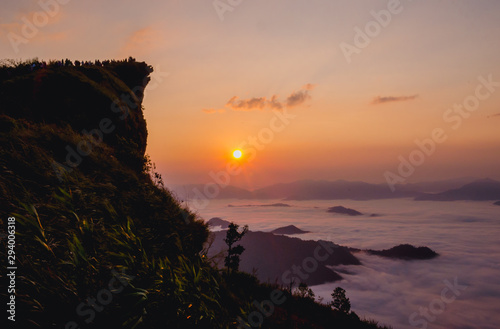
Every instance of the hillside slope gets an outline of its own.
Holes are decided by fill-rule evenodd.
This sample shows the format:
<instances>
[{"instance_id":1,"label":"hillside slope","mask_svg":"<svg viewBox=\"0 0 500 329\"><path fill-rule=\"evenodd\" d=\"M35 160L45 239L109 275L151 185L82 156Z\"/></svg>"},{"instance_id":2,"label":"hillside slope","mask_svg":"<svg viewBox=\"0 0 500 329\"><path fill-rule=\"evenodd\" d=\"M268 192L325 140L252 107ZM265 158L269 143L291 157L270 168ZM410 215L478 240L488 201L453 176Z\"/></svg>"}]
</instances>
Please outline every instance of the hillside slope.
<instances>
[{"instance_id":1,"label":"hillside slope","mask_svg":"<svg viewBox=\"0 0 500 329\"><path fill-rule=\"evenodd\" d=\"M152 70L147 64L130 59L75 66L70 61L48 63L30 62L0 67L0 238L5 241L8 216L16 218L16 326L24 328L225 328L248 327L248 315L255 311L254 300L265 301L278 286L259 284L255 277L237 272L228 276L208 262L203 248L208 236L207 225L179 203L164 187L160 176L155 174L146 154L147 130L142 108L143 92ZM295 296L284 289L285 302L264 320L261 328L325 328L337 325L355 328L378 328L375 324L362 321L351 315L340 314L329 307ZM0 249L0 258L7 259L5 245ZM0 296L6 301L8 289L1 289Z\"/></svg>"},{"instance_id":2,"label":"hillside slope","mask_svg":"<svg viewBox=\"0 0 500 329\"><path fill-rule=\"evenodd\" d=\"M126 292L113 296L113 306L105 309L91 322L100 325L140 321L144 310L133 306L131 296L143 291L138 287L154 287L154 279L160 279L162 263L170 260L176 268L179 264L199 262L199 253L208 234L205 225L181 207L169 193L155 185L150 176L151 165L145 155L147 131L142 109L143 91L152 70L146 64L133 61L112 62L107 66L53 66L32 71L28 66L4 67L0 68L0 171L1 219L5 222L8 216L16 216L18 236L16 248L17 264L22 274L17 280L18 320L24 326L61 327L69 321L74 321L81 326L86 325L87 316L80 316L76 308L90 296L95 296L113 277L113 273L123 271L136 278L127 287ZM175 319L177 312L174 308L170 314ZM134 303L141 300L138 294ZM7 223L2 222L2 231ZM179 303L177 299L169 302Z\"/></svg>"}]
</instances>

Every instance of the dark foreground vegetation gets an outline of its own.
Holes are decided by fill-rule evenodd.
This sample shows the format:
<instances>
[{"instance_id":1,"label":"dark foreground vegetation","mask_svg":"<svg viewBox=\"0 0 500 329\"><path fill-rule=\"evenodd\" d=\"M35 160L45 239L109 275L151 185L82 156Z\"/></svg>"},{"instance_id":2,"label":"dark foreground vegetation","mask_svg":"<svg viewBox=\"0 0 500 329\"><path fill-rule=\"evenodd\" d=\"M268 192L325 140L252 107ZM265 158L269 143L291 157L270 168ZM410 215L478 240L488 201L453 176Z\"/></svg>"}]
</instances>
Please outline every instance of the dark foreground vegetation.
<instances>
[{"instance_id":1,"label":"dark foreground vegetation","mask_svg":"<svg viewBox=\"0 0 500 329\"><path fill-rule=\"evenodd\" d=\"M147 133L142 106L143 92L153 68L147 65L130 59L122 61L86 62L76 64L70 61L7 63L0 67L0 222L3 242L9 216L16 218L16 327L23 328L248 328L378 328L376 323L361 320L346 308L341 290L336 305L318 304L304 285L298 291L276 285L259 283L254 276L236 271L218 270L207 258L204 246L208 236L207 226L173 197L163 186L162 180L145 154ZM6 249L3 243L0 257L6 259ZM0 294L5 302L7 289L2 288Z\"/></svg>"}]
</instances>

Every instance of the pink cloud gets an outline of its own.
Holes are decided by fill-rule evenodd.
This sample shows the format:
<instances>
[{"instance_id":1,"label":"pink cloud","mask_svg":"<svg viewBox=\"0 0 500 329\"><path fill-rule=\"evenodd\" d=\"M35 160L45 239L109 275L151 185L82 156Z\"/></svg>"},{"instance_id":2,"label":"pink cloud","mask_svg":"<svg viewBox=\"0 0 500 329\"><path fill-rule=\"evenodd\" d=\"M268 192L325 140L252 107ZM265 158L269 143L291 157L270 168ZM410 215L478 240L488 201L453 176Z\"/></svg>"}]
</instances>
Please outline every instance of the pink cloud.
<instances>
[{"instance_id":1,"label":"pink cloud","mask_svg":"<svg viewBox=\"0 0 500 329\"><path fill-rule=\"evenodd\" d=\"M305 84L300 90L292 92L284 101L280 101L278 95L272 95L270 98L266 97L256 97L245 99L241 99L237 96L234 96L229 99L225 106L236 111L249 111L270 109L273 110L281 110L285 107L290 108L298 106L311 99L310 92L316 86L312 84Z\"/></svg>"},{"instance_id":2,"label":"pink cloud","mask_svg":"<svg viewBox=\"0 0 500 329\"><path fill-rule=\"evenodd\" d=\"M383 96L385 97L378 96L373 99L371 103L373 105L381 104L390 102L409 101L414 100L420 96L416 94L417 95L405 96Z\"/></svg>"},{"instance_id":3,"label":"pink cloud","mask_svg":"<svg viewBox=\"0 0 500 329\"><path fill-rule=\"evenodd\" d=\"M143 56L150 53L161 46L164 42L162 34L157 30L151 27L146 27L135 31L126 38L124 46L121 49L121 53L125 56Z\"/></svg>"}]
</instances>

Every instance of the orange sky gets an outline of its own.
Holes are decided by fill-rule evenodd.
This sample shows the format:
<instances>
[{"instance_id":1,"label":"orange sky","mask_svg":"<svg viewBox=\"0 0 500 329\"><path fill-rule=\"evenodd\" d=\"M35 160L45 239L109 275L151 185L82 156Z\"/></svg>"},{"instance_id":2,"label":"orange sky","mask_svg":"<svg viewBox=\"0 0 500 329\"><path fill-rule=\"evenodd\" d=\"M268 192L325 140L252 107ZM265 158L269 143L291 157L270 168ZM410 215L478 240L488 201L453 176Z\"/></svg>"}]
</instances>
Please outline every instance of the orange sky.
<instances>
[{"instance_id":1,"label":"orange sky","mask_svg":"<svg viewBox=\"0 0 500 329\"><path fill-rule=\"evenodd\" d=\"M143 3L132 1L89 1L45 0L45 9L36 1L24 0L3 4L0 16L0 58L26 59L36 57L40 59L70 58L84 60L135 57L156 67L152 82L146 90L145 111L149 131L148 152L168 184L206 183L212 180L210 173L224 170L233 150L247 142L247 159L240 160L242 172L231 177L231 184L249 188L307 178L361 180L384 183L388 171L406 181L430 180L466 176L500 178L500 132L500 86L494 83L500 80L500 43L496 42L500 31L500 2L491 0L477 2L456 0L428 1L354 1L242 0L239 5L229 6L227 1L150 1ZM412 152L418 151L415 141L431 138L433 129L441 129L447 138L415 168L415 173L403 178L398 171L401 157L408 160ZM465 109L463 118L453 111L453 104L475 106L473 96L479 101L472 113ZM295 116L282 126L275 111ZM264 147L249 146L249 138L256 138ZM481 87L480 77L493 80L487 87ZM37 23L33 31L25 27L26 22ZM254 152L254 159L248 162L248 153Z\"/></svg>"}]
</instances>

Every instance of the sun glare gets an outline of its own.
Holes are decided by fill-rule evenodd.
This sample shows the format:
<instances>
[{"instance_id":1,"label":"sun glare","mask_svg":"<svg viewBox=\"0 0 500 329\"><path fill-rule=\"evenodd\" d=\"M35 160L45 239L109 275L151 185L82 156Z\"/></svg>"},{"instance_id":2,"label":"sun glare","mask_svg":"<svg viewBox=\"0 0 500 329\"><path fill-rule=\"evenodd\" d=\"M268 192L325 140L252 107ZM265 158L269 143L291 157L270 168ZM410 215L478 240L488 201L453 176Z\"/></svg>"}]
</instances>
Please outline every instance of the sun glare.
<instances>
[{"instance_id":1,"label":"sun glare","mask_svg":"<svg viewBox=\"0 0 500 329\"><path fill-rule=\"evenodd\" d=\"M235 150L233 153L233 157L237 159L238 159L242 157L242 153L241 150Z\"/></svg>"}]
</instances>

